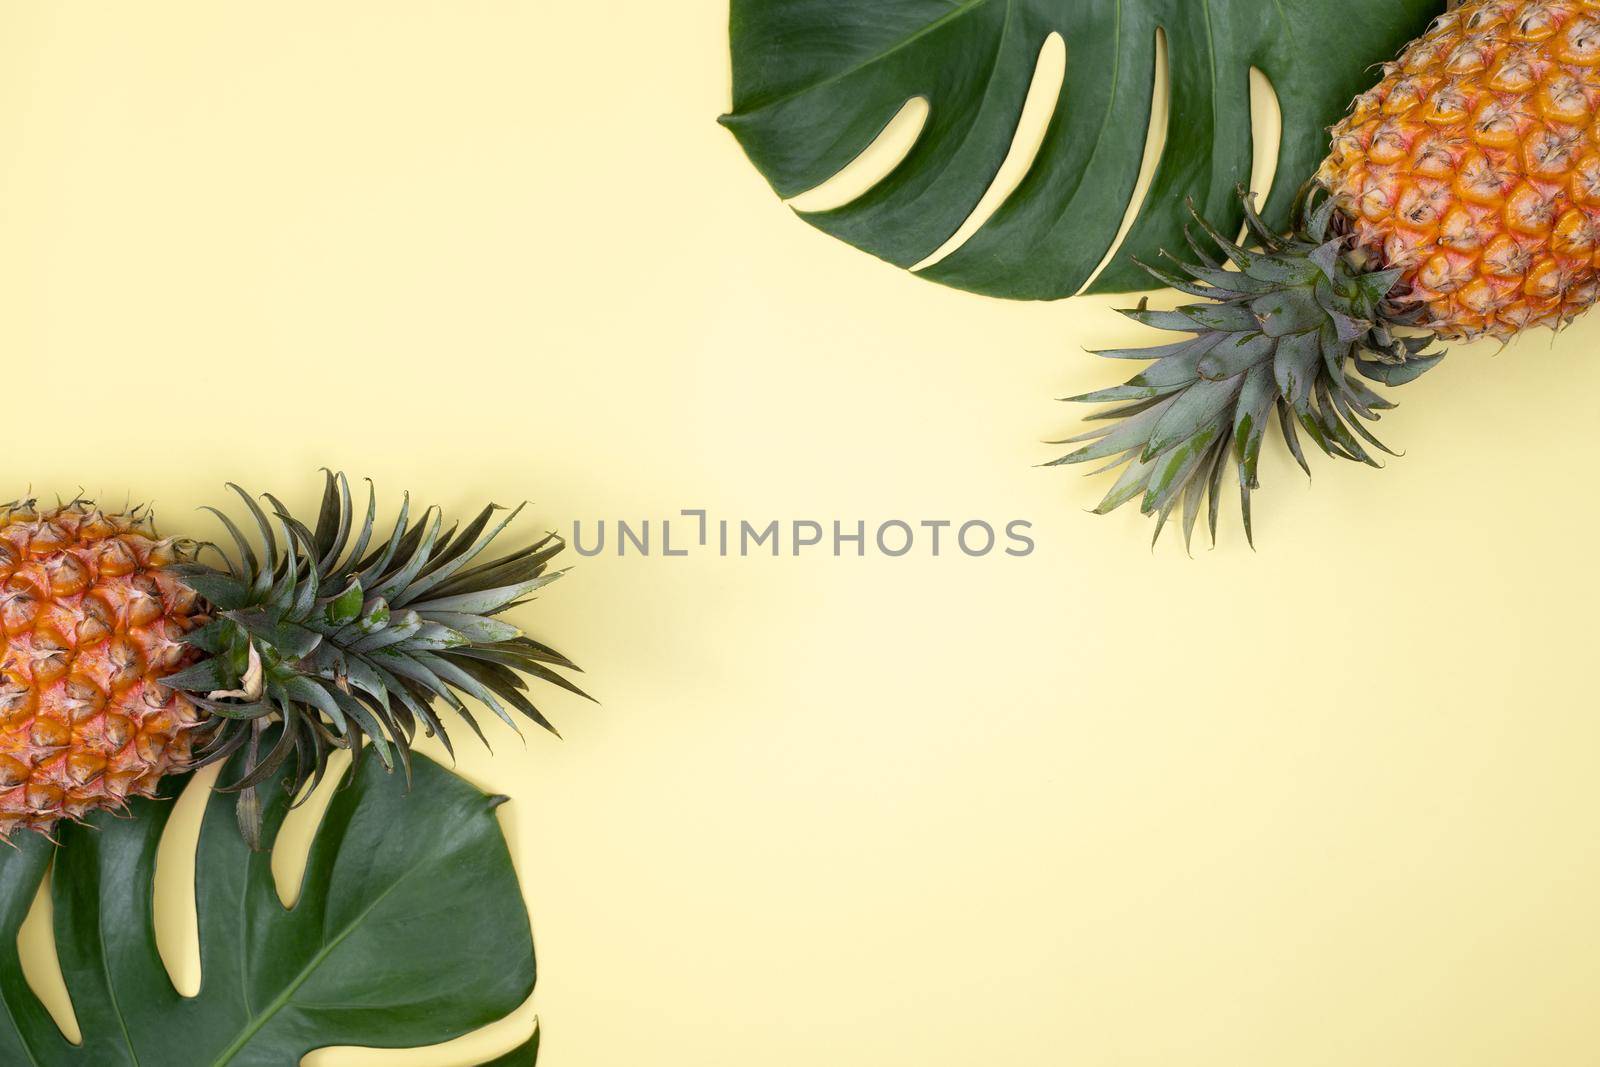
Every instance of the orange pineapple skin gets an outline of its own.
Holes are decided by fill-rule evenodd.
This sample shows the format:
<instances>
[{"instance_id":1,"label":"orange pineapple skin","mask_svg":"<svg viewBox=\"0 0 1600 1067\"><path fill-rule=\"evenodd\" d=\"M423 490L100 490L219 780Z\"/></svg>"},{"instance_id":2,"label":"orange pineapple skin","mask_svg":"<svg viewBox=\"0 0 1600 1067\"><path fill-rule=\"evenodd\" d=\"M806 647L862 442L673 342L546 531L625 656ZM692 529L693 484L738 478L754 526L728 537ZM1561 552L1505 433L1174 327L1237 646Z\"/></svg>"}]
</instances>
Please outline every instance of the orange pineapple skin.
<instances>
[{"instance_id":1,"label":"orange pineapple skin","mask_svg":"<svg viewBox=\"0 0 1600 1067\"><path fill-rule=\"evenodd\" d=\"M159 680L190 661L193 653L180 639L200 621L197 597L169 571L181 555L171 542L157 540L146 522L129 516L104 513L86 504L71 504L40 512L25 504L0 508L0 838L19 828L47 832L62 818L77 820L96 810L121 808L129 795L151 795L160 777L184 767L191 757L191 731L201 718L191 701L161 685Z\"/></svg>"},{"instance_id":2,"label":"orange pineapple skin","mask_svg":"<svg viewBox=\"0 0 1600 1067\"><path fill-rule=\"evenodd\" d=\"M1509 337L1535 325L1559 327L1597 300L1596 270L1600 239L1600 0L1466 0L1441 17L1385 68L1379 85L1356 99L1351 113L1332 129L1332 151L1317 175L1349 220L1355 243L1383 265L1405 269L1396 293L1426 304L1431 327L1447 338Z\"/></svg>"}]
</instances>

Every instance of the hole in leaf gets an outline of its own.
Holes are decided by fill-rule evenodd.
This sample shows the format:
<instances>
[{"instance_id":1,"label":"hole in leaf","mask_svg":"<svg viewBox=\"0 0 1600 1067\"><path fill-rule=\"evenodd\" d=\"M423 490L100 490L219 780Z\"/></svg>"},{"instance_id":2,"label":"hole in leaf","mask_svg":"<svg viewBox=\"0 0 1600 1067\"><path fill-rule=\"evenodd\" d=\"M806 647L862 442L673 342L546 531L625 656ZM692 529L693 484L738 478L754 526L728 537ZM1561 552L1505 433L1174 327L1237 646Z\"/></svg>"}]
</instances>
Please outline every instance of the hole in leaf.
<instances>
[{"instance_id":1,"label":"hole in leaf","mask_svg":"<svg viewBox=\"0 0 1600 1067\"><path fill-rule=\"evenodd\" d=\"M908 100L874 140L848 164L826 181L786 201L792 208L803 213L833 210L858 198L893 172L911 151L926 124L930 110L928 100L919 96Z\"/></svg>"},{"instance_id":2,"label":"hole in leaf","mask_svg":"<svg viewBox=\"0 0 1600 1067\"><path fill-rule=\"evenodd\" d=\"M176 800L157 849L154 879L155 907L155 936L158 953L178 992L186 997L198 994L202 980L195 889L195 865L201 822L220 768L210 766L193 775Z\"/></svg>"},{"instance_id":3,"label":"hole in leaf","mask_svg":"<svg viewBox=\"0 0 1600 1067\"><path fill-rule=\"evenodd\" d=\"M1052 32L1043 43L1011 147L987 190L964 223L945 243L910 270L918 271L934 265L967 242L978 229L982 227L1022 182L1034 164L1058 105L1066 71L1067 53L1065 42L1060 33Z\"/></svg>"},{"instance_id":4,"label":"hole in leaf","mask_svg":"<svg viewBox=\"0 0 1600 1067\"><path fill-rule=\"evenodd\" d=\"M1131 197L1116 235L1100 262L1081 288L1080 293L1087 290L1119 250L1139 213L1165 149L1170 111L1170 72L1165 31L1157 27L1155 45L1155 74L1153 82L1149 125L1139 174Z\"/></svg>"},{"instance_id":5,"label":"hole in leaf","mask_svg":"<svg viewBox=\"0 0 1600 1067\"><path fill-rule=\"evenodd\" d=\"M53 903L51 898L52 872L47 873L26 918L19 930L17 940L24 978L64 1035L74 1044L82 1044L82 1036L60 966L53 928Z\"/></svg>"},{"instance_id":6,"label":"hole in leaf","mask_svg":"<svg viewBox=\"0 0 1600 1067\"><path fill-rule=\"evenodd\" d=\"M300 806L289 812L280 830L272 851L271 865L279 898L288 907L293 907L298 899L313 837L349 765L350 755L345 751L335 751L329 759L326 776L313 793Z\"/></svg>"},{"instance_id":7,"label":"hole in leaf","mask_svg":"<svg viewBox=\"0 0 1600 1067\"><path fill-rule=\"evenodd\" d=\"M1249 70L1253 157L1250 182L1248 188L1256 194L1256 202L1258 209L1264 205L1271 192L1277 169L1282 130L1282 112L1276 92L1265 72L1252 66Z\"/></svg>"}]
</instances>

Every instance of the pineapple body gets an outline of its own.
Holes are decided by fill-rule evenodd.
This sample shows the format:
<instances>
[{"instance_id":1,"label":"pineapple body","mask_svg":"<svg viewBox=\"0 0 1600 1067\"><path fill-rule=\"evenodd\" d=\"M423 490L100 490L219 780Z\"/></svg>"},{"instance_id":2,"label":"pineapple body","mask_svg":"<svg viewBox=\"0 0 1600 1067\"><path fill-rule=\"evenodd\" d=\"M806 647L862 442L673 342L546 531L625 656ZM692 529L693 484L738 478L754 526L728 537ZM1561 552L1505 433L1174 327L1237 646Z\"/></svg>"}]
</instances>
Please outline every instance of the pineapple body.
<instances>
[{"instance_id":1,"label":"pineapple body","mask_svg":"<svg viewBox=\"0 0 1600 1067\"><path fill-rule=\"evenodd\" d=\"M1596 261L1600 248L1600 54L1600 0L1468 0L1441 17L1391 64L1376 87L1356 99L1351 114L1333 128L1332 150L1317 176L1349 219L1356 245L1383 266L1403 268L1398 290L1427 307L1427 325L1445 338L1508 337L1533 325L1559 326L1597 301Z\"/></svg>"},{"instance_id":2,"label":"pineapple body","mask_svg":"<svg viewBox=\"0 0 1600 1067\"><path fill-rule=\"evenodd\" d=\"M186 766L191 755L191 731L201 719L189 697L162 686L161 680L193 656L182 637L199 622L196 596L171 571L181 555L137 517L106 514L84 503L42 511L20 504L0 511L0 837L20 828L47 831L61 818L80 819L96 809L121 807L129 795L150 795L160 777Z\"/></svg>"}]
</instances>

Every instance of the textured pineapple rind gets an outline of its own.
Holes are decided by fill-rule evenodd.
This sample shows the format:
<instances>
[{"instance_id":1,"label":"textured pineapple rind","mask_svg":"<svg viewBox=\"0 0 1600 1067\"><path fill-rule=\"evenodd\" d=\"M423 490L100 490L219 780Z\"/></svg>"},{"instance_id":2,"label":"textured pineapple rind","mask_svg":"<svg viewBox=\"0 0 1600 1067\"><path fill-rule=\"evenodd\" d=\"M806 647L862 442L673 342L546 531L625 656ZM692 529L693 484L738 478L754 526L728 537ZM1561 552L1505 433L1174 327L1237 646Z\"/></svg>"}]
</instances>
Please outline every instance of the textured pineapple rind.
<instances>
[{"instance_id":1,"label":"textured pineapple rind","mask_svg":"<svg viewBox=\"0 0 1600 1067\"><path fill-rule=\"evenodd\" d=\"M1447 339L1507 338L1532 326L1559 327L1597 301L1596 261L1600 253L1600 92L1600 0L1467 0L1439 18L1391 64L1376 87L1356 98L1351 113L1332 129L1332 148L1317 177L1349 217L1356 243L1388 266L1402 268L1401 288L1429 312L1428 326Z\"/></svg>"},{"instance_id":2,"label":"textured pineapple rind","mask_svg":"<svg viewBox=\"0 0 1600 1067\"><path fill-rule=\"evenodd\" d=\"M173 572L183 554L173 542L157 539L146 515L107 513L84 501L42 510L28 503L0 507L0 837L20 828L47 832L62 818L79 820L95 810L122 808L130 795L152 795L159 778L184 768L191 758L191 732L202 717L190 699L160 683L194 656L182 639L201 619L197 597Z\"/></svg>"}]
</instances>

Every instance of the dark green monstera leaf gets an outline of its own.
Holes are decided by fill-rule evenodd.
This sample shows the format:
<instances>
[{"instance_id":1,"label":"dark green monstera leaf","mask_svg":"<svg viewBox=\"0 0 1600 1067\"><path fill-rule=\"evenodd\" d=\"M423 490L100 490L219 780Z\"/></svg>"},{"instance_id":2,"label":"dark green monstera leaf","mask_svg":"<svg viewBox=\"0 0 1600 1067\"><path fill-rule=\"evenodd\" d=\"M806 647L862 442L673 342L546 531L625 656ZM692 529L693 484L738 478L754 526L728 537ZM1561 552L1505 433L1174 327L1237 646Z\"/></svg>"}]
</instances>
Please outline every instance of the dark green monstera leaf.
<instances>
[{"instance_id":1,"label":"dark green monstera leaf","mask_svg":"<svg viewBox=\"0 0 1600 1067\"><path fill-rule=\"evenodd\" d=\"M489 796L425 758L416 759L409 793L370 758L348 776L317 829L298 902L285 909L275 891L269 852L252 853L239 836L231 797L215 793L206 811L197 852L195 881L203 981L197 997L179 995L158 955L153 924L155 857L172 804L135 800L131 818L98 817L90 826L65 828L59 849L37 835L23 834L0 860L0 1064L99 1067L289 1067L314 1049L334 1045L413 1047L435 1044L495 1021L521 1005L534 987L535 967L529 922L507 846L493 811L502 799ZM83 1037L81 1046L67 1042L24 980L15 935L52 860L55 934L61 966ZM282 822L288 803L274 786L262 796L268 840ZM532 1067L538 1037L492 1064ZM166 780L169 798L182 783Z\"/></svg>"},{"instance_id":2,"label":"dark green monstera leaf","mask_svg":"<svg viewBox=\"0 0 1600 1067\"><path fill-rule=\"evenodd\" d=\"M866 194L840 208L801 216L818 228L900 266L914 266L945 244L979 203L1010 149L1042 48L1054 32L1066 42L1066 73L1043 142L1022 183L970 240L921 274L946 284L998 296L1051 299L1074 294L1090 276L1115 240L1137 182L1150 120L1158 28L1165 32L1170 70L1170 112L1163 155L1129 234L1092 288L1101 292L1150 288L1133 261L1181 246L1188 199L1224 232L1237 232L1242 219L1234 188L1250 180L1252 157L1249 69L1256 66L1272 81L1283 115L1282 145L1265 218L1281 231L1287 224L1292 196L1327 151L1326 129L1376 77L1373 66L1391 58L1446 5L1441 0L731 0L734 111L722 119L781 197L796 196L831 177L870 145L909 99L928 101L929 116L907 158Z\"/></svg>"}]
</instances>

